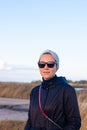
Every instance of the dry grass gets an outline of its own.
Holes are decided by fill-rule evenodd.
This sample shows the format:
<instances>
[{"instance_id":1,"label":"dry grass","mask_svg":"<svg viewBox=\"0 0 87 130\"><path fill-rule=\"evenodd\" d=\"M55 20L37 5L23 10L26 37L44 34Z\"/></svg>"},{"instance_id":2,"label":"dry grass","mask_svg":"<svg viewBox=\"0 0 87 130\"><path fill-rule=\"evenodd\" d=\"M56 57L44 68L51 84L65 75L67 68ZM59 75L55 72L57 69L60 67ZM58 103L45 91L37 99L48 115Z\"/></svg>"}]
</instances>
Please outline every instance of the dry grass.
<instances>
[{"instance_id":1,"label":"dry grass","mask_svg":"<svg viewBox=\"0 0 87 130\"><path fill-rule=\"evenodd\" d=\"M13 82L0 82L0 97L15 98L24 99L28 99L30 94L31 89L36 85L40 83L40 81L36 81L38 82L25 83Z\"/></svg>"},{"instance_id":2,"label":"dry grass","mask_svg":"<svg viewBox=\"0 0 87 130\"><path fill-rule=\"evenodd\" d=\"M77 83L79 82L76 83L74 82L69 84L75 87L82 87L87 88L87 83Z\"/></svg>"},{"instance_id":3,"label":"dry grass","mask_svg":"<svg viewBox=\"0 0 87 130\"><path fill-rule=\"evenodd\" d=\"M0 124L0 130L24 130L25 122L17 121L1 121Z\"/></svg>"},{"instance_id":4,"label":"dry grass","mask_svg":"<svg viewBox=\"0 0 87 130\"><path fill-rule=\"evenodd\" d=\"M29 98L29 96L31 89L35 86L41 82L39 80L38 82L26 83L17 83L13 82L15 83L11 82L0 82L0 97L16 98L27 99ZM77 91L77 95L79 106L80 111L81 115L82 122L81 129L79 130L87 130L87 91L85 90L81 90L83 91ZM0 130L24 130L24 127L26 122L16 121L3 121L1 122L0 123Z\"/></svg>"},{"instance_id":5,"label":"dry grass","mask_svg":"<svg viewBox=\"0 0 87 130\"><path fill-rule=\"evenodd\" d=\"M87 130L87 91L83 90L82 91L78 91L77 94L79 106L81 115L82 122L81 129L79 130Z\"/></svg>"}]
</instances>

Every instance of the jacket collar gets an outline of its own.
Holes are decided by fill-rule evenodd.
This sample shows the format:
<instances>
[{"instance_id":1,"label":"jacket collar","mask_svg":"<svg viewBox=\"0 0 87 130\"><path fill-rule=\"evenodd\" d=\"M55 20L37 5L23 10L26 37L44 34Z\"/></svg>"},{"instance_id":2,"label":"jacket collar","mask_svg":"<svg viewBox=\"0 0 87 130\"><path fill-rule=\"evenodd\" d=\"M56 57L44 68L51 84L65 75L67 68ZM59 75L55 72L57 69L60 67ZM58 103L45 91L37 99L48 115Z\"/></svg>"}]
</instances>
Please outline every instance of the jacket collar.
<instances>
[{"instance_id":1,"label":"jacket collar","mask_svg":"<svg viewBox=\"0 0 87 130\"><path fill-rule=\"evenodd\" d=\"M44 80L42 77L42 81L43 80L41 85L43 88L47 88L56 86L57 84L57 86L63 84L64 83L68 83L65 77L59 76L61 77L57 77L57 75L54 76L54 77L48 80Z\"/></svg>"},{"instance_id":2,"label":"jacket collar","mask_svg":"<svg viewBox=\"0 0 87 130\"><path fill-rule=\"evenodd\" d=\"M44 88L53 87L54 86L56 81L57 81L57 76L55 75L54 77L48 80L41 79L43 80L42 83L42 87Z\"/></svg>"}]
</instances>

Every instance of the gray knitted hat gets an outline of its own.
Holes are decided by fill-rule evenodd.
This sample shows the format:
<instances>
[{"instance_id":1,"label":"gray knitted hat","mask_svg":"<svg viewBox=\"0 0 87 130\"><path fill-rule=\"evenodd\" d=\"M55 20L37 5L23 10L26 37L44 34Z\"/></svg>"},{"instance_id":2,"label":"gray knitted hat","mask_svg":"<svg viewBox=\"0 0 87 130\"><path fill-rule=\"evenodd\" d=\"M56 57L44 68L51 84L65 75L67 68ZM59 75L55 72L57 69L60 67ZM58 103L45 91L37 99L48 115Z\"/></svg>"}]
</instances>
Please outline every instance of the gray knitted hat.
<instances>
[{"instance_id":1,"label":"gray knitted hat","mask_svg":"<svg viewBox=\"0 0 87 130\"><path fill-rule=\"evenodd\" d=\"M59 69L59 58L57 54L55 52L48 49L44 51L43 51L40 56L39 61L41 57L44 53L45 54L48 53L52 55L55 60L57 64L57 69Z\"/></svg>"}]
</instances>

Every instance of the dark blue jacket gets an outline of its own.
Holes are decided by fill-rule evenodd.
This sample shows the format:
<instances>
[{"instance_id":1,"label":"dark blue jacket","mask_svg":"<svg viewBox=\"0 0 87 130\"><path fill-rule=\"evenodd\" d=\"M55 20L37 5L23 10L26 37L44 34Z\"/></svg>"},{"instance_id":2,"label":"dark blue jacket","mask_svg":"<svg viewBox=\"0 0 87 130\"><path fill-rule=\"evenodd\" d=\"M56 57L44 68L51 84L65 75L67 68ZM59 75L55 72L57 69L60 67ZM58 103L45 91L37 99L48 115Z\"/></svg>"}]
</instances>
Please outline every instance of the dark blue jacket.
<instances>
[{"instance_id":1,"label":"dark blue jacket","mask_svg":"<svg viewBox=\"0 0 87 130\"><path fill-rule=\"evenodd\" d=\"M73 87L69 85L64 77L58 77L56 76L49 80L43 80L42 85L41 83L41 104L44 111L48 116L49 117L59 125L64 129L62 130L79 130L81 125L81 119L80 115L79 110L77 99L77 97L75 91ZM40 111L38 98L39 94L39 88L40 86L36 86L36 87L32 89L30 96L30 103L28 119L24 130L60 130L60 129L43 116L41 112Z\"/></svg>"}]
</instances>

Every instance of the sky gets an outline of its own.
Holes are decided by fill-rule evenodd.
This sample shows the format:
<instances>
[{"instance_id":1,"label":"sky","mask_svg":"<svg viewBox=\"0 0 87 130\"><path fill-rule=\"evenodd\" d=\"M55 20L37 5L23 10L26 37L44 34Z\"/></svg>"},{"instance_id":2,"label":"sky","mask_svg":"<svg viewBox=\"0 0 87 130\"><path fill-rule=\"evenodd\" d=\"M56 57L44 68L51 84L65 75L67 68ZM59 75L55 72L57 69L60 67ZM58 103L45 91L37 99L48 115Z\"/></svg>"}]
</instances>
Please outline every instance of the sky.
<instances>
[{"instance_id":1,"label":"sky","mask_svg":"<svg viewBox=\"0 0 87 130\"><path fill-rule=\"evenodd\" d=\"M57 70L57 75L60 76L65 76L67 79L75 81L80 80L87 80L87 0L33 0L0 0L0 81L21 81L26 82L34 80L37 80L41 79L41 75L39 73L38 67L37 65L38 59L43 50L50 49L54 51L58 54L60 61L60 66L58 72Z\"/></svg>"}]
</instances>

